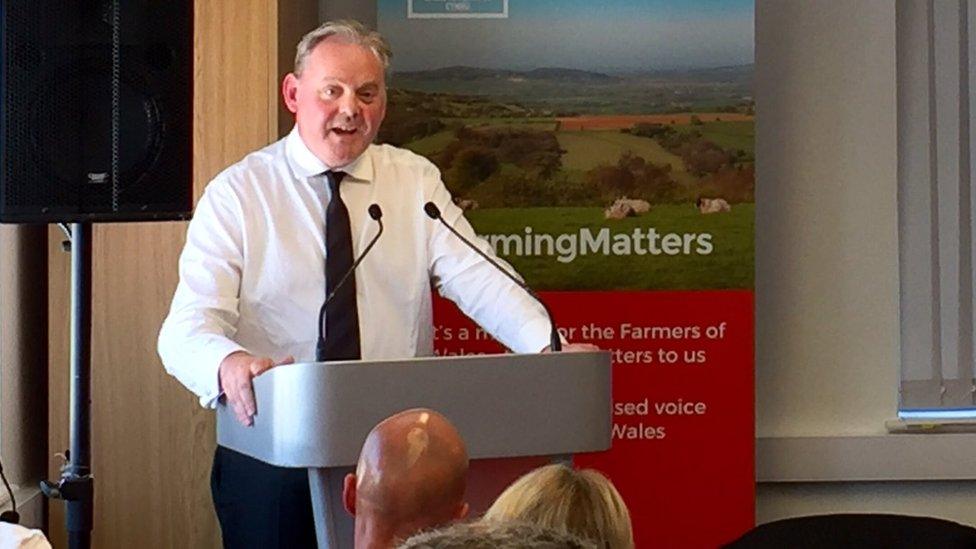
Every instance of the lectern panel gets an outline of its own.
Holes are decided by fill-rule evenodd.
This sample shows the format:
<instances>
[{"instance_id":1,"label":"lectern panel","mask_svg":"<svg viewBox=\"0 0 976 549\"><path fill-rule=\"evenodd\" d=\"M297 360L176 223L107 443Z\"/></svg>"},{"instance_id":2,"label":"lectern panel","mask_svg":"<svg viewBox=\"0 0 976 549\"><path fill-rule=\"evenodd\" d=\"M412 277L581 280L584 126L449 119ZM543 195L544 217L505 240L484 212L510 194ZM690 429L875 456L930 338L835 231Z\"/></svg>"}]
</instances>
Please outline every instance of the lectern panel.
<instances>
[{"instance_id":1,"label":"lectern panel","mask_svg":"<svg viewBox=\"0 0 976 549\"><path fill-rule=\"evenodd\" d=\"M609 449L611 440L611 379L610 356L608 352L496 355L378 361L303 363L278 367L254 380L257 409L253 427L240 426L231 410L220 404L217 414L218 444L275 465L293 467L338 467L355 465L363 441L373 425L394 413L417 406L436 409L452 421L466 441L471 459L572 454Z\"/></svg>"}]
</instances>

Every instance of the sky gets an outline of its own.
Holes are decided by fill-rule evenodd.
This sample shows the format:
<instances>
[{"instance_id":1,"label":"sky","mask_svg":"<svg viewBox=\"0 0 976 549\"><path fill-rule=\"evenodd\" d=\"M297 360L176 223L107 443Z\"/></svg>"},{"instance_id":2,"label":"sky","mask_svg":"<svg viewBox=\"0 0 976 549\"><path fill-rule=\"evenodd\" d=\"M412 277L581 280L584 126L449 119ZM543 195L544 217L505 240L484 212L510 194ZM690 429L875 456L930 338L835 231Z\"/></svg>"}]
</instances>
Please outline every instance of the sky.
<instances>
[{"instance_id":1,"label":"sky","mask_svg":"<svg viewBox=\"0 0 976 549\"><path fill-rule=\"evenodd\" d=\"M754 54L754 0L509 0L509 18L502 19L406 19L407 0L378 0L379 29L391 43L394 52L393 67L395 71L421 70L456 65L524 70L540 67L561 67L600 71L712 67L753 63Z\"/></svg>"}]
</instances>

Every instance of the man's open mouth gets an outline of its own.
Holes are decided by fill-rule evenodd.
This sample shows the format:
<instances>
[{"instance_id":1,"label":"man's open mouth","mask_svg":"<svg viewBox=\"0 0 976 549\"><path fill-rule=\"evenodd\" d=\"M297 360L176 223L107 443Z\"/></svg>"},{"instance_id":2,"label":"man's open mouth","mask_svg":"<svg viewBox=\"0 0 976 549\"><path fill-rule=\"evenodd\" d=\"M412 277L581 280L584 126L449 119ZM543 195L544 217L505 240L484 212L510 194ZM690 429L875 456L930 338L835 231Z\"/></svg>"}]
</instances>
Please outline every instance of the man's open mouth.
<instances>
[{"instance_id":1,"label":"man's open mouth","mask_svg":"<svg viewBox=\"0 0 976 549\"><path fill-rule=\"evenodd\" d=\"M357 133L358 129L356 128L347 128L333 127L330 131L342 136L348 136Z\"/></svg>"}]
</instances>

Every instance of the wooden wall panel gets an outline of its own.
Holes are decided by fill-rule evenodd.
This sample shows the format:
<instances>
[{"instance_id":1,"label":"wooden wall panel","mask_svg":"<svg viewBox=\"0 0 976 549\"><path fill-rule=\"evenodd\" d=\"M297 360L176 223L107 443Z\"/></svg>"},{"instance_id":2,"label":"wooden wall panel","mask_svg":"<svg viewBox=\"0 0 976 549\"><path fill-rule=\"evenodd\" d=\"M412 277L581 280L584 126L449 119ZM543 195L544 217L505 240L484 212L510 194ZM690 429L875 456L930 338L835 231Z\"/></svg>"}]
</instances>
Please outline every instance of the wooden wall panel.
<instances>
[{"instance_id":1,"label":"wooden wall panel","mask_svg":"<svg viewBox=\"0 0 976 549\"><path fill-rule=\"evenodd\" d=\"M68 255L61 250L61 242L65 236L54 226L50 226L48 232L48 274L49 294L48 305L49 369L48 382L49 386L48 415L49 428L48 447L49 452L48 479L55 480L59 479L62 460L54 453L63 453L69 446L68 422L69 398L68 384L69 380L70 302L69 290L70 278L70 264ZM67 547L64 525L63 503L58 502L48 502L48 537L55 548Z\"/></svg>"},{"instance_id":2,"label":"wooden wall panel","mask_svg":"<svg viewBox=\"0 0 976 549\"><path fill-rule=\"evenodd\" d=\"M201 409L192 395L164 371L155 350L157 333L168 308L177 280L177 257L183 245L186 223L97 224L93 235L93 465L96 492L93 546L107 548L137 547L194 548L219 547L220 537L209 494L209 473L214 445L213 412ZM198 198L207 182L221 169L278 137L277 57L277 26L278 0L203 0L196 2L194 118L194 193ZM61 232L52 226L49 230L49 351L50 365L49 446L54 453L68 446L69 277L70 257L60 250ZM63 502L50 503L49 533L55 548L66 547ZM52 457L49 464L50 478L57 478L60 461Z\"/></svg>"},{"instance_id":3,"label":"wooden wall panel","mask_svg":"<svg viewBox=\"0 0 976 549\"><path fill-rule=\"evenodd\" d=\"M23 486L31 484L45 473L47 410L47 372L46 341L37 335L47 331L46 305L47 301L47 256L43 246L46 240L46 232L44 226L1 225L0 230L0 418L0 454L3 458L4 473L11 484Z\"/></svg>"}]
</instances>

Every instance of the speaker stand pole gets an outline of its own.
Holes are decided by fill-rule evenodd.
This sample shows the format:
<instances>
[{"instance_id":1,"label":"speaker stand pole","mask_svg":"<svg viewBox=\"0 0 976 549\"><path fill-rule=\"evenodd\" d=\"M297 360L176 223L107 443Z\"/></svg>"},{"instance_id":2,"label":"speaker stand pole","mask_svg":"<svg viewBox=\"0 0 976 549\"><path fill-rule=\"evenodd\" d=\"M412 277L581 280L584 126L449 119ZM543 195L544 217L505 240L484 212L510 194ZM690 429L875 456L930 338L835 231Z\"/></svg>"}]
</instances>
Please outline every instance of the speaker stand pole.
<instances>
[{"instance_id":1,"label":"speaker stand pole","mask_svg":"<svg viewBox=\"0 0 976 549\"><path fill-rule=\"evenodd\" d=\"M91 324L92 224L88 222L71 224L70 241L72 263L71 286L72 305L71 318L70 438L70 447L60 480L56 485L48 481L41 482L41 489L47 497L66 500L66 523L70 549L88 549L91 545L91 534L93 522L93 497L94 485L91 473L91 448L90 443L91 419Z\"/></svg>"}]
</instances>

